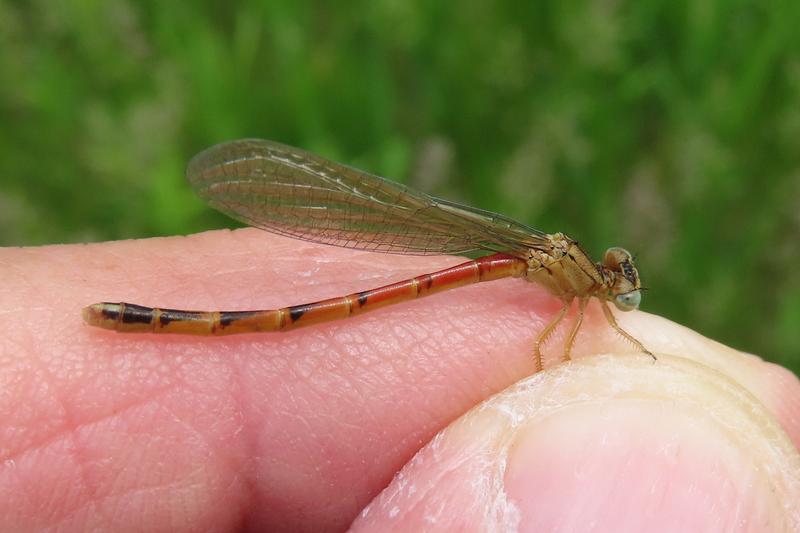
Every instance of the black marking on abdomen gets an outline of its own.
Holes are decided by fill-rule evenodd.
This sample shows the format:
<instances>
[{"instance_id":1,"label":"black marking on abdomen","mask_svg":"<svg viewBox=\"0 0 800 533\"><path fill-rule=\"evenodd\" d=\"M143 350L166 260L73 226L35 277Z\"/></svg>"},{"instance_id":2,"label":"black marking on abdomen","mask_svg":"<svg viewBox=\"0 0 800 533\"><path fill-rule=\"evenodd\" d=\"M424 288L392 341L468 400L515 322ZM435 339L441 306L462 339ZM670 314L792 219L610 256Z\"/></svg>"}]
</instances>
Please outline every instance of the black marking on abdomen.
<instances>
[{"instance_id":1,"label":"black marking on abdomen","mask_svg":"<svg viewBox=\"0 0 800 533\"><path fill-rule=\"evenodd\" d=\"M128 324L131 323L137 323L150 324L153 316L153 309L151 308L134 304L127 304L126 302L122 316L122 323Z\"/></svg>"},{"instance_id":2,"label":"black marking on abdomen","mask_svg":"<svg viewBox=\"0 0 800 533\"><path fill-rule=\"evenodd\" d=\"M289 307L289 314L291 322L295 322L299 320L302 316L313 307L309 305L305 304L304 305L300 305Z\"/></svg>"},{"instance_id":3,"label":"black marking on abdomen","mask_svg":"<svg viewBox=\"0 0 800 533\"><path fill-rule=\"evenodd\" d=\"M110 310L104 307L101 311L103 318L114 321L118 321L120 317L119 309L118 305L114 305L116 306Z\"/></svg>"},{"instance_id":4,"label":"black marking on abdomen","mask_svg":"<svg viewBox=\"0 0 800 533\"><path fill-rule=\"evenodd\" d=\"M433 284L433 276L429 274L424 274L426 275L419 276L424 279L423 280L426 291L430 290Z\"/></svg>"},{"instance_id":5,"label":"black marking on abdomen","mask_svg":"<svg viewBox=\"0 0 800 533\"><path fill-rule=\"evenodd\" d=\"M358 293L357 297L359 305L363 307L365 304L366 306L369 296L369 291L366 291Z\"/></svg>"},{"instance_id":6,"label":"black marking on abdomen","mask_svg":"<svg viewBox=\"0 0 800 533\"><path fill-rule=\"evenodd\" d=\"M222 311L224 312L220 312L220 316L219 323L223 328L229 326L233 323L240 320L244 319L249 318L259 313L258 311L238 311L228 312Z\"/></svg>"},{"instance_id":7,"label":"black marking on abdomen","mask_svg":"<svg viewBox=\"0 0 800 533\"><path fill-rule=\"evenodd\" d=\"M221 312L219 322L221 327L227 327L238 319L238 313L232 312Z\"/></svg>"},{"instance_id":8,"label":"black marking on abdomen","mask_svg":"<svg viewBox=\"0 0 800 533\"><path fill-rule=\"evenodd\" d=\"M204 318L204 313L195 311L183 311L167 309L162 309L159 319L160 326L165 326L174 321L198 321Z\"/></svg>"}]
</instances>

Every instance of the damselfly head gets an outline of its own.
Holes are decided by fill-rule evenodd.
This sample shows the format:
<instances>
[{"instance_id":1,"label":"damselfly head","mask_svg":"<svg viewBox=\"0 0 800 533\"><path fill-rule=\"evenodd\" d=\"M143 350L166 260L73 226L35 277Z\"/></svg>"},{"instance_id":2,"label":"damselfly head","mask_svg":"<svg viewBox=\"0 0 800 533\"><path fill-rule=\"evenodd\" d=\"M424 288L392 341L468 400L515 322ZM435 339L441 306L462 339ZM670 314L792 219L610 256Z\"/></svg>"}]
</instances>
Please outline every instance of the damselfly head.
<instances>
[{"instance_id":1,"label":"damselfly head","mask_svg":"<svg viewBox=\"0 0 800 533\"><path fill-rule=\"evenodd\" d=\"M617 247L606 250L603 261L603 266L614 274L613 283L609 289L609 297L618 309L625 311L637 309L641 301L641 285L638 273L632 255L627 250Z\"/></svg>"}]
</instances>

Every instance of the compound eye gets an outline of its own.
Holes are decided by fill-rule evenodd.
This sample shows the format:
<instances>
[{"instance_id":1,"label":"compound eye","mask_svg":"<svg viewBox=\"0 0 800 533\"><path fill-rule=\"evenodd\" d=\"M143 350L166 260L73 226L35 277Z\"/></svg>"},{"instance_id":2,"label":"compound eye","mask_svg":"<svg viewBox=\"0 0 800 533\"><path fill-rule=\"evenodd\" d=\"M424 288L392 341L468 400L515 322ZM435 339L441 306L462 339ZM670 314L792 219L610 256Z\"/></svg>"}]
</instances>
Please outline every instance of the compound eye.
<instances>
[{"instance_id":1,"label":"compound eye","mask_svg":"<svg viewBox=\"0 0 800 533\"><path fill-rule=\"evenodd\" d=\"M637 309L641 302L641 293L638 289L633 291L617 295L614 299L615 306L622 311L629 311Z\"/></svg>"}]
</instances>

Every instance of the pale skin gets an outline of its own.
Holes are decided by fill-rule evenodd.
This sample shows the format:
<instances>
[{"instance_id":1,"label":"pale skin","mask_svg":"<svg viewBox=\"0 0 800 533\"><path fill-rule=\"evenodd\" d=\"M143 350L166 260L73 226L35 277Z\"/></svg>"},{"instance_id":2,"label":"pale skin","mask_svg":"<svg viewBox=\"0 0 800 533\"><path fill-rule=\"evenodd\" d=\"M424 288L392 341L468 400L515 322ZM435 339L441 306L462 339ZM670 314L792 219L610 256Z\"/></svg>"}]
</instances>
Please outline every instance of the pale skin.
<instances>
[{"instance_id":1,"label":"pale skin","mask_svg":"<svg viewBox=\"0 0 800 533\"><path fill-rule=\"evenodd\" d=\"M89 245L0 250L0 304L6 323L0 343L0 530L230 531L293 530L408 530L565 529L593 521L608 530L710 529L790 531L800 525L800 384L788 371L713 342L661 318L642 312L614 313L621 325L657 355L658 361L637 352L612 332L596 303L590 303L570 363L561 366L559 353L577 304L544 348L545 371L533 378L532 341L559 309L559 302L531 283L512 279L471 286L342 321L284 333L215 338L128 335L88 328L81 322L80 307L96 301L117 300L183 308L265 308L306 302L379 285L458 263L454 257L404 257L349 251L286 239L251 229L172 238Z\"/></svg>"}]
</instances>

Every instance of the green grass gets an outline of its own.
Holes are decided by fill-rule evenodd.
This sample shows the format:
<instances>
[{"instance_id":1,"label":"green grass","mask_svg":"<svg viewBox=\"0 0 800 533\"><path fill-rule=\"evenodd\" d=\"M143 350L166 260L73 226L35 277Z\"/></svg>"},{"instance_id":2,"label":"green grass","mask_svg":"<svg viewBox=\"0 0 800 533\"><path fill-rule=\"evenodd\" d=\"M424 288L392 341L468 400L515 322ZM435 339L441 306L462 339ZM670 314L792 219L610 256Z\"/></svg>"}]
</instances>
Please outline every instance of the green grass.
<instances>
[{"instance_id":1,"label":"green grass","mask_svg":"<svg viewBox=\"0 0 800 533\"><path fill-rule=\"evenodd\" d=\"M84 0L62 3L0 1L0 244L39 244L187 233L232 224L197 201L181 178L185 163L194 152L218 141L249 135L284 141L451 198L508 214L547 231L563 231L579 239L597 256L610 244L634 250L648 288L643 308L666 316L737 348L752 351L800 371L800 125L800 5L795 1L613 1L489 2L363 1L337 5L286 0L256 3L194 2L191 9L176 3Z\"/></svg>"}]
</instances>

